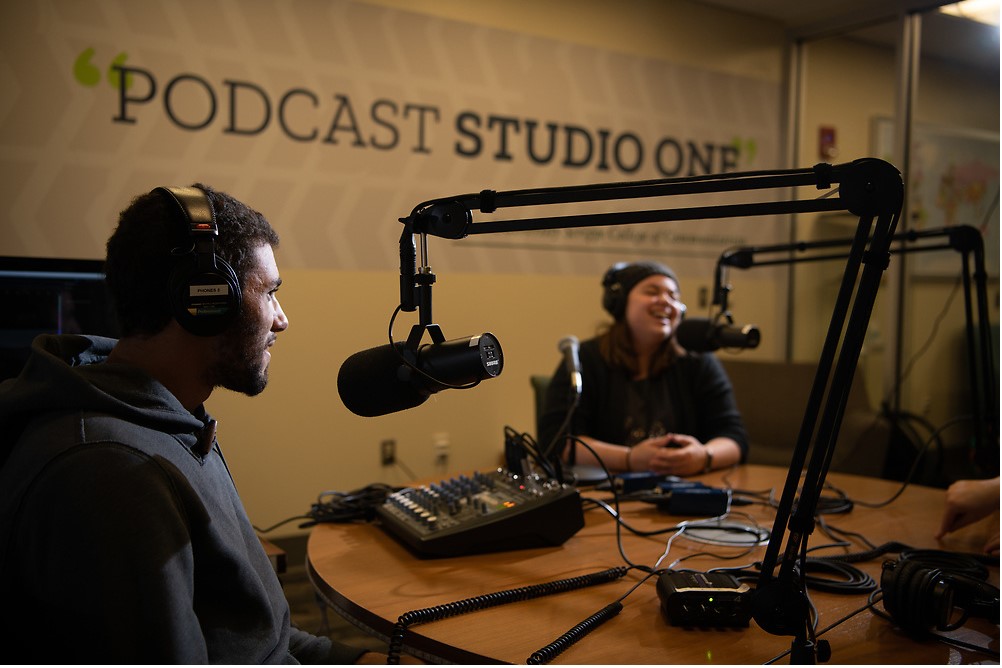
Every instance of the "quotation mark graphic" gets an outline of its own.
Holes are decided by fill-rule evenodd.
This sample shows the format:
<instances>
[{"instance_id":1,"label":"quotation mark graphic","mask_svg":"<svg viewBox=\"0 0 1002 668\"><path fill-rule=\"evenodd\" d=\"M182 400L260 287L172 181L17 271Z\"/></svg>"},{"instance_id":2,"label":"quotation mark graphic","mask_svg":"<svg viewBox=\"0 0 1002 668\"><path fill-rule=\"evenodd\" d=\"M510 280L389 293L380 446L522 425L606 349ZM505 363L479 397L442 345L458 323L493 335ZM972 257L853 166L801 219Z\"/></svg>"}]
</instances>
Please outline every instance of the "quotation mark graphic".
<instances>
[{"instance_id":1,"label":"quotation mark graphic","mask_svg":"<svg viewBox=\"0 0 1002 668\"><path fill-rule=\"evenodd\" d=\"M73 65L73 76L81 85L93 87L99 84L101 79L101 68L92 61L96 53L94 48L88 47L79 54ZM120 83L121 71L114 67L123 65L129 56L124 52L120 52L111 62L108 68L107 75L108 84L117 89ZM127 76L126 83L126 88L130 88L132 83L131 76Z\"/></svg>"},{"instance_id":2,"label":"quotation mark graphic","mask_svg":"<svg viewBox=\"0 0 1002 668\"><path fill-rule=\"evenodd\" d=\"M742 158L745 165L753 165L757 151L757 143L755 139L742 140L741 138L736 137L732 140L732 144Z\"/></svg>"}]
</instances>

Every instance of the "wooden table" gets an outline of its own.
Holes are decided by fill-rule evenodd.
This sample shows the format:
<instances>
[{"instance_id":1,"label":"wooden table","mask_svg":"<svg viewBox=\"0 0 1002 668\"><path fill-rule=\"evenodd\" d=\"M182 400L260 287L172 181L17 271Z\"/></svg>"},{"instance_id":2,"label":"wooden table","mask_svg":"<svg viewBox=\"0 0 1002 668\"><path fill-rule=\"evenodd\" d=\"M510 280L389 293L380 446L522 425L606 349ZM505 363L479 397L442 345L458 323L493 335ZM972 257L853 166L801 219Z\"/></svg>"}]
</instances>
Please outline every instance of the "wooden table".
<instances>
[{"instance_id":1,"label":"wooden table","mask_svg":"<svg viewBox=\"0 0 1002 668\"><path fill-rule=\"evenodd\" d=\"M494 592L583 575L625 564L618 551L616 525L606 512L592 509L585 512L586 526L561 546L438 559L420 559L382 529L374 524L323 524L314 528L308 543L307 567L315 588L331 607L367 632L385 640L391 635L394 623L404 613ZM405 638L405 650L430 662L483 663L524 663L536 651L621 596L643 578L637 570L614 582L495 607L410 627ZM555 658L553 664L760 664L785 654L793 638L768 634L753 621L746 629L693 629L670 626L662 614L653 578L625 598L622 612ZM943 490L912 485L887 507L869 508L857 504L849 514L825 516L829 524L863 534L874 545L895 541L917 548L936 548L962 552L979 552L996 516L952 535L941 545L933 539L945 503ZM833 664L939 664L993 661L982 653L957 649L932 640L915 641L884 619L865 609L823 635L831 644ZM779 497L787 471L772 467L748 465L700 477L705 484L758 492L774 488ZM833 473L828 480L856 500L875 504L891 498L901 483ZM819 613L819 630L866 606L867 594L810 592ZM663 553L670 534L643 538L623 530L623 548L631 562L652 566ZM632 502L622 505L623 518L637 530L671 526L687 518L667 514L646 503ZM950 635L999 652L999 625L977 618ZM674 541L662 568L683 555L709 552L738 555L738 549L701 544L681 537ZM723 566L740 566L762 559L764 546L732 562L705 555L686 560L678 567L702 570ZM757 518L764 528L771 529L775 511L765 504L733 508ZM893 554L855 565L879 582L882 559L896 559ZM849 548L833 548L812 552L813 556L863 551L866 547L858 543ZM832 542L817 530L811 538L810 547ZM990 580L998 586L998 562L990 567Z\"/></svg>"}]
</instances>

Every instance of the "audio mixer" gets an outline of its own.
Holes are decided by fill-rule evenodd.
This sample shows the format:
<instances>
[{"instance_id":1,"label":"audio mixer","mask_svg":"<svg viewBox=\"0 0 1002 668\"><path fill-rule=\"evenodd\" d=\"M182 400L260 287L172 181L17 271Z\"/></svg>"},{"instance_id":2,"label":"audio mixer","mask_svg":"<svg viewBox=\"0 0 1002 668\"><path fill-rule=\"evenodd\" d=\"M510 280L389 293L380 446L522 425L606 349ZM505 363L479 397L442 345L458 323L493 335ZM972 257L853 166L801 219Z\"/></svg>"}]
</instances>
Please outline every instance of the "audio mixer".
<instances>
[{"instance_id":1,"label":"audio mixer","mask_svg":"<svg viewBox=\"0 0 1002 668\"><path fill-rule=\"evenodd\" d=\"M376 512L383 529L423 557L443 557L560 545L582 528L584 524L580 495L576 489L549 479L512 474L502 468L492 472L476 472L471 475L464 474L433 484L407 488L389 495Z\"/></svg>"}]
</instances>

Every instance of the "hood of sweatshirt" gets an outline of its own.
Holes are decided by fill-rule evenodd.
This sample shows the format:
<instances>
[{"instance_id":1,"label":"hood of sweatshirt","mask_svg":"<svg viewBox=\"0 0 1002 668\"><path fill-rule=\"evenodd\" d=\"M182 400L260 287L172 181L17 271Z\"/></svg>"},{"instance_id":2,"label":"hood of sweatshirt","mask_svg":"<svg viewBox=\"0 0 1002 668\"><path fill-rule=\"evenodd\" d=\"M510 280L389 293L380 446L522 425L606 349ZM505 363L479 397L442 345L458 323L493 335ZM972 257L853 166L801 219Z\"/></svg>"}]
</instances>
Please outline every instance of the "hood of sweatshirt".
<instances>
[{"instance_id":1,"label":"hood of sweatshirt","mask_svg":"<svg viewBox=\"0 0 1002 668\"><path fill-rule=\"evenodd\" d=\"M184 408L176 398L162 384L135 367L105 361L117 341L105 337L69 335L41 335L33 341L30 356L19 376L0 383L0 463L5 459L24 425L42 415L70 411L94 412L119 417L132 423L167 434L190 434L203 428L204 422Z\"/></svg>"}]
</instances>

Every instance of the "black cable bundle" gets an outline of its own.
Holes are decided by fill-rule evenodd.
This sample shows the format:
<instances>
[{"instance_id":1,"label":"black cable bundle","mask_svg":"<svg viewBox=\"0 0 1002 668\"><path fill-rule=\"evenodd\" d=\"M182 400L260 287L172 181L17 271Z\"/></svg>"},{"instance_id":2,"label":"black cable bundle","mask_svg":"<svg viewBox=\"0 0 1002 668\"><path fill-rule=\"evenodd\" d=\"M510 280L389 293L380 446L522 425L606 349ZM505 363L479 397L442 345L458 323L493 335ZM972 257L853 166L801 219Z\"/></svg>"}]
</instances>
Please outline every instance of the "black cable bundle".
<instances>
[{"instance_id":1,"label":"black cable bundle","mask_svg":"<svg viewBox=\"0 0 1002 668\"><path fill-rule=\"evenodd\" d=\"M504 428L506 468L511 472L517 474L526 474L519 462L527 458L531 458L537 468L541 471L550 479L560 482L564 482L562 468L559 457L547 457L533 437L527 433L521 433L506 424Z\"/></svg>"},{"instance_id":2,"label":"black cable bundle","mask_svg":"<svg viewBox=\"0 0 1002 668\"><path fill-rule=\"evenodd\" d=\"M805 561L805 583L811 589L833 593L846 594L864 593L872 591L877 587L876 581L867 573L846 562L816 557L808 557ZM841 580L820 576L818 573L833 574L842 578Z\"/></svg>"},{"instance_id":3,"label":"black cable bundle","mask_svg":"<svg viewBox=\"0 0 1002 668\"><path fill-rule=\"evenodd\" d=\"M329 523L359 521L371 521L375 518L376 508L383 504L389 495L401 489L380 483L374 483L346 493L333 491L322 492L318 497L317 503L312 504L310 510L307 515L311 521L301 524L299 528L305 528L321 523Z\"/></svg>"}]
</instances>

